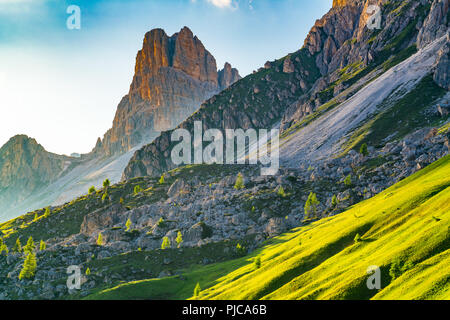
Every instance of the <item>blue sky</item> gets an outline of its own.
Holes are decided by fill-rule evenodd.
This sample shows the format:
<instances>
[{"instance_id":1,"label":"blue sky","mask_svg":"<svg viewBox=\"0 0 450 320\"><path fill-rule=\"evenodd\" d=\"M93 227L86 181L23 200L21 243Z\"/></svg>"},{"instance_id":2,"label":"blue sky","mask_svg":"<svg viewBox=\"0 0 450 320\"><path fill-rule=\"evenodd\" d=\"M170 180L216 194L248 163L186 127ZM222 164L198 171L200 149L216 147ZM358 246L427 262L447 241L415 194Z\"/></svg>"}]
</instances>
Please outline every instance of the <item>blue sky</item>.
<instances>
[{"instance_id":1,"label":"blue sky","mask_svg":"<svg viewBox=\"0 0 450 320\"><path fill-rule=\"evenodd\" d=\"M215 57L220 68L227 61L239 69L241 75L246 75L263 65L266 61L282 57L299 49L313 23L330 9L333 0L96 0L0 0L0 146L15 134L26 134L34 138L49 151L62 154L69 154L73 152L86 153L92 149L98 137L111 127L117 104L128 91L132 79L136 54L141 47L144 34L154 28L163 28L170 36L187 25ZM67 7L74 4L81 8L81 30L67 30L66 21L69 16L66 12Z\"/></svg>"}]
</instances>

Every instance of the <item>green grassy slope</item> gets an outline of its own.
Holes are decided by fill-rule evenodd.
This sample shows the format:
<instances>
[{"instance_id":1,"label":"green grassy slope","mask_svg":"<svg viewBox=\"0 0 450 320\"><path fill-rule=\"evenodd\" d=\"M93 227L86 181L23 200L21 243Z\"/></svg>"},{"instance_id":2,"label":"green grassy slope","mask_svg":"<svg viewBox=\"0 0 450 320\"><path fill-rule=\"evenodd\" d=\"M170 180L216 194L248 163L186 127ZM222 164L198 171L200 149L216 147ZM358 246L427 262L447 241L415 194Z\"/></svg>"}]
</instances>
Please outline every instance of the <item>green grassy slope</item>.
<instances>
[{"instance_id":1,"label":"green grassy slope","mask_svg":"<svg viewBox=\"0 0 450 320\"><path fill-rule=\"evenodd\" d=\"M324 219L271 240L266 246L243 258L186 271L182 276L124 284L88 297L92 299L159 299L185 299L191 297L195 286L198 281L203 289L198 298L203 299L450 299L450 155L372 198L357 205L337 216ZM373 265L379 266L382 273L382 290L367 290L367 268ZM394 280L389 271L394 263L401 265ZM261 259L261 268L256 268L253 262L257 256ZM359 242L353 241L357 233L362 237Z\"/></svg>"}]
</instances>

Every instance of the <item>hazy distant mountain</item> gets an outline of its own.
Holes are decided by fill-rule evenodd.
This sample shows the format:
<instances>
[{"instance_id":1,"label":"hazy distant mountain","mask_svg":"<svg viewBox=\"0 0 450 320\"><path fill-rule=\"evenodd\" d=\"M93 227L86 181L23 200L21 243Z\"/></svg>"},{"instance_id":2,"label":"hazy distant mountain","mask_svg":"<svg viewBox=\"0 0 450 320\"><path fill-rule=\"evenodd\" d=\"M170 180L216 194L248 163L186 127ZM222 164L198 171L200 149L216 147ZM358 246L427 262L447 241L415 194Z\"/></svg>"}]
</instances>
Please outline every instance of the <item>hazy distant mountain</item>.
<instances>
[{"instance_id":1,"label":"hazy distant mountain","mask_svg":"<svg viewBox=\"0 0 450 320\"><path fill-rule=\"evenodd\" d=\"M10 139L0 150L0 204L1 216L4 216L8 210L21 205L30 195L57 180L68 168L75 159L47 152L42 146L37 143L35 139L30 138L24 135L19 135Z\"/></svg>"}]
</instances>

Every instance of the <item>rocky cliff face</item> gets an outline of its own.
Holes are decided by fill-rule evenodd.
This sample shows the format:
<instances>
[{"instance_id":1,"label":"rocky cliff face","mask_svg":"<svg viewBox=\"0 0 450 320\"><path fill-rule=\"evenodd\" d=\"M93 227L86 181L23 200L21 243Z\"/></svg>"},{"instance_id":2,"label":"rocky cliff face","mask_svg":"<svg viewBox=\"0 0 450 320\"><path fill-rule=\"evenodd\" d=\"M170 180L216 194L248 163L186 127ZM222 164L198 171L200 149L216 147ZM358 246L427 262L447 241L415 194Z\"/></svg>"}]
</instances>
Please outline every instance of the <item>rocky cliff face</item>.
<instances>
[{"instance_id":1,"label":"rocky cliff face","mask_svg":"<svg viewBox=\"0 0 450 320\"><path fill-rule=\"evenodd\" d=\"M438 58L435 65L435 69L433 78L436 83L441 87L447 90L450 90L450 38L450 34L447 34L447 44L440 50Z\"/></svg>"},{"instance_id":2,"label":"rocky cliff face","mask_svg":"<svg viewBox=\"0 0 450 320\"><path fill-rule=\"evenodd\" d=\"M94 152L111 155L127 151L140 143L155 137L158 132L168 130L173 128L198 109L202 102L240 79L238 72L227 63L223 71L218 72L215 59L205 48L200 40L186 27L179 32L170 37L161 29L152 30L145 35L142 49L138 52L136 60L135 73L129 92L122 100L119 105L113 122L113 126L105 135L103 139L97 142Z\"/></svg>"},{"instance_id":3,"label":"rocky cliff face","mask_svg":"<svg viewBox=\"0 0 450 320\"><path fill-rule=\"evenodd\" d=\"M360 62L365 66L375 61L380 54L392 40L400 40L389 48L394 51L417 42L418 48L422 48L434 40L444 35L448 27L446 20L448 9L448 0L396 1L374 0L366 0L344 1L334 1L333 8L322 18L316 22L306 39L304 45L312 54L316 54L316 62L323 75L331 74L335 71L355 62ZM374 14L370 7L375 5L380 8L381 20L380 29L373 28L368 26L369 21Z\"/></svg>"},{"instance_id":4,"label":"rocky cliff face","mask_svg":"<svg viewBox=\"0 0 450 320\"><path fill-rule=\"evenodd\" d=\"M334 98L347 89L355 82L381 66L385 69L400 62L448 32L448 0L398 1L366 0L356 1L335 1L332 9L322 19L318 20L305 40L304 47L316 56L316 63L323 76L315 85L313 90L289 107L284 117L282 126L284 130L302 121L304 117L312 114L322 105ZM448 88L448 53L443 48L440 58L441 62L437 61L434 70L436 83L443 88ZM367 26L372 13L368 7L372 5L378 5L381 10L381 29L372 29Z\"/></svg>"},{"instance_id":5,"label":"rocky cliff face","mask_svg":"<svg viewBox=\"0 0 450 320\"><path fill-rule=\"evenodd\" d=\"M448 33L449 13L449 0L433 0L430 11L421 28L420 29L417 39L417 44L419 48L423 48L434 40Z\"/></svg>"},{"instance_id":6,"label":"rocky cliff face","mask_svg":"<svg viewBox=\"0 0 450 320\"><path fill-rule=\"evenodd\" d=\"M218 84L220 89L223 90L227 88L236 82L241 79L241 78L237 69L233 68L232 67L229 63L225 63L224 68L218 72Z\"/></svg>"},{"instance_id":7,"label":"rocky cliff face","mask_svg":"<svg viewBox=\"0 0 450 320\"><path fill-rule=\"evenodd\" d=\"M432 5L430 12L421 29L417 38L417 43L419 48L423 48L435 39L446 35L447 39L447 43L441 50L435 65L434 80L439 86L450 91L450 70L450 37L449 24L450 20L449 11L449 0L435 0Z\"/></svg>"},{"instance_id":8,"label":"rocky cliff face","mask_svg":"<svg viewBox=\"0 0 450 320\"><path fill-rule=\"evenodd\" d=\"M40 145L35 140L24 135L19 135L10 139L0 150L0 208L4 211L14 206L22 201L35 191L43 188L62 174L71 161L71 158L57 155L48 152Z\"/></svg>"},{"instance_id":9,"label":"rocky cliff face","mask_svg":"<svg viewBox=\"0 0 450 320\"><path fill-rule=\"evenodd\" d=\"M352 1L349 3L341 0L333 2L333 8L322 18L317 20L304 42L304 46L311 54L316 56L316 63L320 70L322 75L326 75L330 69L336 68L338 64L337 60L341 60L337 55L338 51L353 34L359 22L359 18L362 12L361 1Z\"/></svg>"}]
</instances>

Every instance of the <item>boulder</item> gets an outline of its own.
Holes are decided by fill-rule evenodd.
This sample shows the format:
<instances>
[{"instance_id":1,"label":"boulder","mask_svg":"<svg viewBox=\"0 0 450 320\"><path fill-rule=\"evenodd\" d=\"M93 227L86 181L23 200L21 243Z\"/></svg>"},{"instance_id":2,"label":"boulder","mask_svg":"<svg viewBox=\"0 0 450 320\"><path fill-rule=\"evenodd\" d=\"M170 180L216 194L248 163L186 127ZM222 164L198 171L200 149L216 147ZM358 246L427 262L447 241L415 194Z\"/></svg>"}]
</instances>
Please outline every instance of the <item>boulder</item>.
<instances>
[{"instance_id":1,"label":"boulder","mask_svg":"<svg viewBox=\"0 0 450 320\"><path fill-rule=\"evenodd\" d=\"M98 231L103 229L110 228L119 223L125 223L126 219L125 215L121 214L125 209L119 204L114 205L106 210L102 208L91 213L85 216L82 223L80 232L87 236L91 236Z\"/></svg>"},{"instance_id":2,"label":"boulder","mask_svg":"<svg viewBox=\"0 0 450 320\"><path fill-rule=\"evenodd\" d=\"M89 243L81 243L76 247L75 252L76 255L80 255L86 253L92 252L94 250L94 246Z\"/></svg>"},{"instance_id":3,"label":"boulder","mask_svg":"<svg viewBox=\"0 0 450 320\"><path fill-rule=\"evenodd\" d=\"M185 183L185 181L181 179L177 179L170 187L167 193L167 194L169 198L173 198L181 195L182 194L187 193L190 191L190 187L189 185Z\"/></svg>"},{"instance_id":4,"label":"boulder","mask_svg":"<svg viewBox=\"0 0 450 320\"><path fill-rule=\"evenodd\" d=\"M203 230L202 226L198 223L189 228L183 235L183 239L185 243L196 243L200 240L202 239Z\"/></svg>"}]
</instances>

